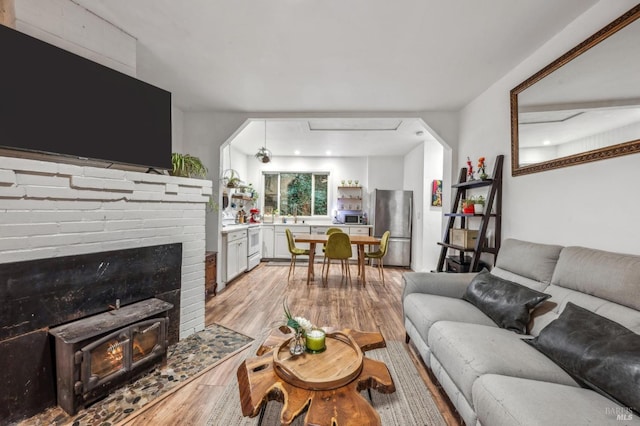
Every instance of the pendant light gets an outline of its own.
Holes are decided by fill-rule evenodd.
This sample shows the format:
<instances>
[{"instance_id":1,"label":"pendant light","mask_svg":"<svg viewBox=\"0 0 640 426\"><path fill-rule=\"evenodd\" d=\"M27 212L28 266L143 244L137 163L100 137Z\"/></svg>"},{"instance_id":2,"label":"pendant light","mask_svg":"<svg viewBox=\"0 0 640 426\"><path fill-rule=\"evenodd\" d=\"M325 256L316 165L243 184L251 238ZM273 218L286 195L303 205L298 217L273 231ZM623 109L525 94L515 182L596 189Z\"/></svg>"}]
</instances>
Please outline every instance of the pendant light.
<instances>
[{"instance_id":1,"label":"pendant light","mask_svg":"<svg viewBox=\"0 0 640 426\"><path fill-rule=\"evenodd\" d=\"M265 119L264 124L264 146L260 148L259 149L255 156L258 160L259 161L263 163L269 163L271 160L272 155L271 151L267 149L266 144L267 146L267 123Z\"/></svg>"}]
</instances>

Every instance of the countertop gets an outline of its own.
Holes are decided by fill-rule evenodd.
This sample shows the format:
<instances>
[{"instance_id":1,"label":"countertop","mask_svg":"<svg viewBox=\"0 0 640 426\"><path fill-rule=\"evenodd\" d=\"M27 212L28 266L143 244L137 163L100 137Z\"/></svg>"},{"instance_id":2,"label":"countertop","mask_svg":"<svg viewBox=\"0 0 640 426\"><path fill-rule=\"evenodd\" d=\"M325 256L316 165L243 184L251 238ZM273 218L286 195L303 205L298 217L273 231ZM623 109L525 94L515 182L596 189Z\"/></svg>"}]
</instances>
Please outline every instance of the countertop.
<instances>
[{"instance_id":1,"label":"countertop","mask_svg":"<svg viewBox=\"0 0 640 426\"><path fill-rule=\"evenodd\" d=\"M259 227L262 224L256 223L251 223L249 224L242 224L224 225L222 228L221 233L224 234L230 232L241 230L245 230L251 228Z\"/></svg>"},{"instance_id":2,"label":"countertop","mask_svg":"<svg viewBox=\"0 0 640 426\"><path fill-rule=\"evenodd\" d=\"M318 226L329 227L334 226L371 228L373 225L351 224L334 224L329 222L315 221L305 221L305 223L300 222L296 223L284 223L280 222L274 223L259 223L243 224L223 225L221 232L223 234L230 232L246 229L253 227L265 226L286 227L292 228L299 227L307 227Z\"/></svg>"}]
</instances>

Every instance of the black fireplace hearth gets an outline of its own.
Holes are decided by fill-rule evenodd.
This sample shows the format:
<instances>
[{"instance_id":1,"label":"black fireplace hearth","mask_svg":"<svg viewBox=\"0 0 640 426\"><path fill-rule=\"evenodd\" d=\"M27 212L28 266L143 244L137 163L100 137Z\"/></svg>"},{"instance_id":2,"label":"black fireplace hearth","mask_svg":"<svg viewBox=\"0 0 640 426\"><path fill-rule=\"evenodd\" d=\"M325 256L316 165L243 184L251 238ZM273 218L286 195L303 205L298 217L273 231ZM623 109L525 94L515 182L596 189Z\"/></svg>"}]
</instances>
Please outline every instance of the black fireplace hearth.
<instances>
[{"instance_id":1,"label":"black fireplace hearth","mask_svg":"<svg viewBox=\"0 0 640 426\"><path fill-rule=\"evenodd\" d=\"M169 323L166 327L166 339L170 344L177 343L180 320L180 300L182 269L182 243L170 244L19 262L0 264L0 300L4 301L0 313L0 383L4 384L0 397L0 424L12 423L39 413L57 404L55 355L54 340L49 334L49 329L84 318L109 312L118 298L123 307L155 297L174 306L168 312Z\"/></svg>"}]
</instances>

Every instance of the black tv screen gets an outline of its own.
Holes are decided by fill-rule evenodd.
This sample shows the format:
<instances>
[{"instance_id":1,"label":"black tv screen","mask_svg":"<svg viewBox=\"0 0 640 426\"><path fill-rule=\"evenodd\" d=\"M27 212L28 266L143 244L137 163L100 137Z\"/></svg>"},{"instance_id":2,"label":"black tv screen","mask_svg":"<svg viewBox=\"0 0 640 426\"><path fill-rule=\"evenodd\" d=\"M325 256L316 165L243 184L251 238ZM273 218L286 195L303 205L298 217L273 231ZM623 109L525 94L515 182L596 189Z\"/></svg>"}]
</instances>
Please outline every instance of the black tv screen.
<instances>
[{"instance_id":1,"label":"black tv screen","mask_svg":"<svg viewBox=\"0 0 640 426\"><path fill-rule=\"evenodd\" d=\"M171 169L171 93L159 88L4 26L0 25L0 131L0 145L5 148L59 154L76 158L143 166L156 169Z\"/></svg>"}]
</instances>

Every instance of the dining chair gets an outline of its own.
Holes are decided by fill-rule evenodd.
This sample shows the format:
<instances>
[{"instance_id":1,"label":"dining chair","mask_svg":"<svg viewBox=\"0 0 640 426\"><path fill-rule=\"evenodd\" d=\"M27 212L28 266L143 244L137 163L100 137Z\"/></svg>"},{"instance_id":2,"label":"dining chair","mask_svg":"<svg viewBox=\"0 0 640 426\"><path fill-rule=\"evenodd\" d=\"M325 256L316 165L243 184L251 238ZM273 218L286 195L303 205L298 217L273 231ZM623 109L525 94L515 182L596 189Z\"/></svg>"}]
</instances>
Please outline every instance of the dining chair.
<instances>
[{"instance_id":1,"label":"dining chair","mask_svg":"<svg viewBox=\"0 0 640 426\"><path fill-rule=\"evenodd\" d=\"M386 231L381 238L380 243L378 250L371 252L365 252L365 259L372 259L372 267L373 265L373 260L378 259L378 272L382 279L383 285L385 284L383 263L383 259L387 252L388 246L388 242L390 235L390 231Z\"/></svg>"},{"instance_id":2,"label":"dining chair","mask_svg":"<svg viewBox=\"0 0 640 426\"><path fill-rule=\"evenodd\" d=\"M348 262L352 255L351 243L349 235L343 232L336 232L329 235L325 250L325 258L328 262L324 279L325 284L328 280L328 276L332 258L333 259L338 259L343 263L342 276L344 277L346 268L346 275L348 278L350 284L351 282L350 270Z\"/></svg>"},{"instance_id":3,"label":"dining chair","mask_svg":"<svg viewBox=\"0 0 640 426\"><path fill-rule=\"evenodd\" d=\"M330 235L334 233L340 232L344 232L342 229L333 227L331 227L326 230L325 235ZM323 260L323 265L322 270L324 274L324 270L326 263L326 257L324 257ZM323 256L326 249L326 243L324 243L322 248L323 254Z\"/></svg>"},{"instance_id":4,"label":"dining chair","mask_svg":"<svg viewBox=\"0 0 640 426\"><path fill-rule=\"evenodd\" d=\"M286 228L285 231L287 237L288 245L288 249L291 255L291 261L289 270L288 279L290 278L292 269L295 277L295 271L296 257L300 255L310 255L310 249L304 249L296 247L294 238L289 228Z\"/></svg>"}]
</instances>

